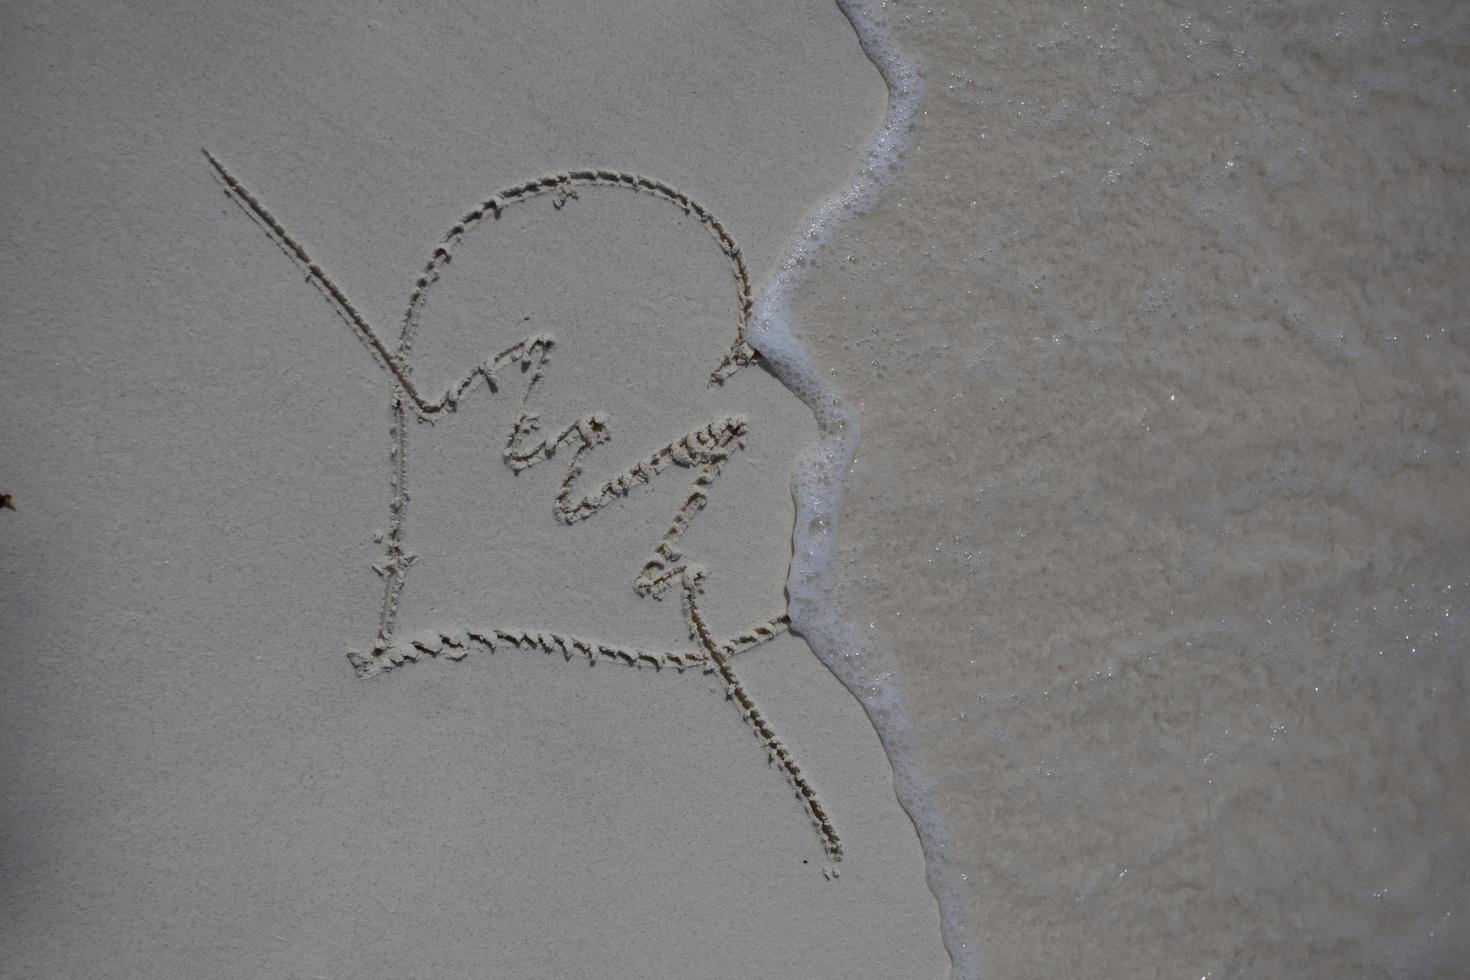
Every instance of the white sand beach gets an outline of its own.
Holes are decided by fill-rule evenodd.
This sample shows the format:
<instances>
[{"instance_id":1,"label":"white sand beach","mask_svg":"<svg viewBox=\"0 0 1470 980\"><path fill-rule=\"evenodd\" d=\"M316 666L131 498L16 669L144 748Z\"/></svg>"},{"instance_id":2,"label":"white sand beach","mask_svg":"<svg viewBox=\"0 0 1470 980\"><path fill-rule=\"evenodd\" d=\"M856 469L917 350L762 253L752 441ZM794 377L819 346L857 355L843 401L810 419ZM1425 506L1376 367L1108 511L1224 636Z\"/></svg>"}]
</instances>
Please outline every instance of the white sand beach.
<instances>
[{"instance_id":1,"label":"white sand beach","mask_svg":"<svg viewBox=\"0 0 1470 980\"><path fill-rule=\"evenodd\" d=\"M1470 909L1470 560L1470 252L1470 18L1462 5L958 5L795 3L198 3L11 4L3 31L0 508L0 734L0 977L985 978L1450 978L1464 974Z\"/></svg>"}]
</instances>

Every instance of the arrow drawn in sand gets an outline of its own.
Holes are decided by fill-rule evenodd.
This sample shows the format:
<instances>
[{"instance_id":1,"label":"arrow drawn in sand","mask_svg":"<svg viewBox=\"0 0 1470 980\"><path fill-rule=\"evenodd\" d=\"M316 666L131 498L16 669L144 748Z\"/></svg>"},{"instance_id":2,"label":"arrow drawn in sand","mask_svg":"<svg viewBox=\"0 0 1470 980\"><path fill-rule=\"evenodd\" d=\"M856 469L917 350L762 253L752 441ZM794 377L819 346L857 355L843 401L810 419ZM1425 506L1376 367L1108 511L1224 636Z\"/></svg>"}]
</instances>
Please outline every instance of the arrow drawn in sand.
<instances>
[{"instance_id":1,"label":"arrow drawn in sand","mask_svg":"<svg viewBox=\"0 0 1470 980\"><path fill-rule=\"evenodd\" d=\"M427 657L460 661L473 651L492 652L499 648L535 649L565 657L682 670L696 666L719 677L725 691L791 786L832 859L841 859L842 843L811 784L732 670L732 657L789 630L789 617L783 613L723 639L712 635L698 607L707 571L678 550L681 537L707 502L725 463L743 448L748 422L737 416L719 417L692 429L587 492L577 492L585 456L608 439L610 420L600 412L577 419L538 439L541 417L535 403L538 385L548 372L556 342L550 334L532 334L472 366L458 382L441 391L421 391L409 370L411 347L424 303L456 245L473 229L506 209L545 197L558 210L587 187L617 188L678 208L701 224L730 261L741 313L733 343L711 373L710 384L718 384L757 358L745 337L752 306L750 280L739 248L726 229L707 209L667 184L628 172L586 169L550 175L497 192L462 217L437 246L414 283L396 347L390 347L300 243L207 149L204 154L227 195L298 265L390 377L392 418L390 522L384 557L373 567L385 584L372 646L348 653L359 674L366 676ZM611 503L669 471L692 473L690 491L637 574L633 586L639 595L656 596L677 588L692 645L684 650L637 649L543 630L498 627L451 630L407 639L394 635L399 600L416 556L405 548L404 532L407 507L409 422L446 419L469 397L497 395L505 375L525 377L519 409L504 446L502 460L516 472L543 463L562 451L569 461L553 505L556 518L568 525L592 518Z\"/></svg>"}]
</instances>

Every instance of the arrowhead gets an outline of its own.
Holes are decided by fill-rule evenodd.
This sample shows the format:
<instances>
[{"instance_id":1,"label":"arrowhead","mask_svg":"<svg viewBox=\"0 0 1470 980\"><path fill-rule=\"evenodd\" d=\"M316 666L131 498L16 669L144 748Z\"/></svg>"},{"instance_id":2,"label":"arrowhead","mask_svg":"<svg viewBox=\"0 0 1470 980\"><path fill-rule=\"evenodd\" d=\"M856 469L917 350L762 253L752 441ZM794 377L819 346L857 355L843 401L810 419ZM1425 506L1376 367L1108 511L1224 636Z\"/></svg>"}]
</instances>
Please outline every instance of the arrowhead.
<instances>
[{"instance_id":1,"label":"arrowhead","mask_svg":"<svg viewBox=\"0 0 1470 980\"><path fill-rule=\"evenodd\" d=\"M381 577L386 578L396 574L400 574L414 562L417 556L413 554L404 554L396 555L388 554L372 565L373 570Z\"/></svg>"}]
</instances>

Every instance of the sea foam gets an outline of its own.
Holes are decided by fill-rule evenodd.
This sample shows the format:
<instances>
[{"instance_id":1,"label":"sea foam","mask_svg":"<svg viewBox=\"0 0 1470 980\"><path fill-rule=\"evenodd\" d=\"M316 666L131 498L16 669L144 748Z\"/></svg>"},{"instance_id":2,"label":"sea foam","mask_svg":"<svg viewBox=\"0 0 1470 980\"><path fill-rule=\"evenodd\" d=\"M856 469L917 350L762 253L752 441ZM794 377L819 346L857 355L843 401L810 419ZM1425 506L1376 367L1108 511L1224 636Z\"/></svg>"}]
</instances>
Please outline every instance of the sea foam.
<instances>
[{"instance_id":1,"label":"sea foam","mask_svg":"<svg viewBox=\"0 0 1470 980\"><path fill-rule=\"evenodd\" d=\"M855 627L836 596L833 562L844 477L855 456L859 440L858 415L841 393L823 377L790 328L794 295L828 248L835 230L845 218L869 208L898 173L922 96L923 84L917 68L903 56L876 18L850 0L837 0L838 6L850 22L864 52L879 71L888 89L887 114L852 183L809 213L801 233L755 301L749 339L778 377L812 409L819 427L820 439L798 462L793 482L796 511L793 558L788 580L791 623L819 657L861 702L877 731L892 766L897 797L914 824L926 859L926 878L939 906L942 936L956 980L975 980L980 974L980 956L969 930L964 887L950 836L940 813L935 786L927 771L901 689L894 657L874 636Z\"/></svg>"}]
</instances>

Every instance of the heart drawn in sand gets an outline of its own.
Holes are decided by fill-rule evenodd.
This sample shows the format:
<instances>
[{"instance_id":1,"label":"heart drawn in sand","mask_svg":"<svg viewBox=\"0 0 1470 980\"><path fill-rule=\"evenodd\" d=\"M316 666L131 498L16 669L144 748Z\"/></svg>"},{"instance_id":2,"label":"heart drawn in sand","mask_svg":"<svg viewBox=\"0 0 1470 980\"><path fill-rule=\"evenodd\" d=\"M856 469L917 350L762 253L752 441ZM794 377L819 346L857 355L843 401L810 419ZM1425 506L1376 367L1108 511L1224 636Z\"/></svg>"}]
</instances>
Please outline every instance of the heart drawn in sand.
<instances>
[{"instance_id":1,"label":"heart drawn in sand","mask_svg":"<svg viewBox=\"0 0 1470 980\"><path fill-rule=\"evenodd\" d=\"M493 193L456 222L434 250L414 282L397 343L390 345L274 216L214 155L204 154L225 192L301 269L385 371L391 392L390 497L384 556L373 567L384 583L373 642L348 653L359 674L368 675L427 658L464 659L469 653L529 648L573 659L718 674L725 691L765 747L768 759L788 779L832 858L841 856L842 844L812 786L732 670L733 657L788 630L786 613L759 620L730 635L716 635L699 608L709 570L682 552L681 539L717 489L723 466L744 448L750 424L738 413L705 419L657 449L627 463L612 477L586 486L581 481L588 454L607 441L614 421L601 411L586 411L543 431L541 395L559 347L555 332L531 331L496 351L476 351L470 360L432 385L417 378L411 353L430 296L466 240L512 210L537 202L559 211L584 194L630 195L698 222L729 266L734 292L733 339L706 377L716 387L758 358L745 337L752 306L750 280L741 251L726 227L702 205L665 183L624 171L581 169L549 175ZM682 478L689 487L661 536L651 546L632 583L639 597L677 594L688 637L687 645L657 649L508 624L453 623L400 636L400 602L419 557L407 545L409 441L416 425L446 420L477 399L502 398L513 385L520 389L518 409L499 453L504 466L519 473L560 457L567 463L552 505L556 520L565 526L591 520L640 487Z\"/></svg>"}]
</instances>

